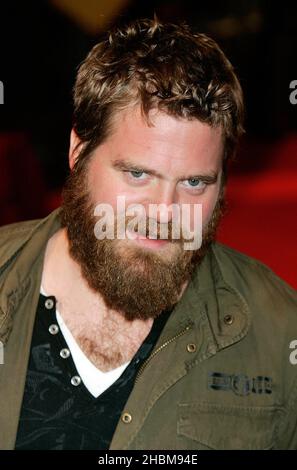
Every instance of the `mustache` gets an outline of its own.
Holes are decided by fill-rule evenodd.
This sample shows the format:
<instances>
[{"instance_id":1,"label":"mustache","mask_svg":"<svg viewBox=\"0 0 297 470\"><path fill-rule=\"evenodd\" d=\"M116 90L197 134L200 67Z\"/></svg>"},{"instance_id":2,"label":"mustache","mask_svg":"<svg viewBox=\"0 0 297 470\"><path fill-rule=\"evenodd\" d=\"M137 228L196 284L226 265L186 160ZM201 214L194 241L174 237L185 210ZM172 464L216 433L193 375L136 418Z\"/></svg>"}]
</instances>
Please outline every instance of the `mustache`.
<instances>
[{"instance_id":1,"label":"mustache","mask_svg":"<svg viewBox=\"0 0 297 470\"><path fill-rule=\"evenodd\" d=\"M175 222L169 221L165 223L160 223L154 219L146 218L139 221L135 222L135 217L131 216L125 216L125 226L124 228L126 233L129 232L138 236L152 239L161 240L165 239L173 243L180 243L185 241L189 241L193 238L193 234L191 233L179 224ZM118 234L118 222L119 218L115 216L115 233Z\"/></svg>"}]
</instances>

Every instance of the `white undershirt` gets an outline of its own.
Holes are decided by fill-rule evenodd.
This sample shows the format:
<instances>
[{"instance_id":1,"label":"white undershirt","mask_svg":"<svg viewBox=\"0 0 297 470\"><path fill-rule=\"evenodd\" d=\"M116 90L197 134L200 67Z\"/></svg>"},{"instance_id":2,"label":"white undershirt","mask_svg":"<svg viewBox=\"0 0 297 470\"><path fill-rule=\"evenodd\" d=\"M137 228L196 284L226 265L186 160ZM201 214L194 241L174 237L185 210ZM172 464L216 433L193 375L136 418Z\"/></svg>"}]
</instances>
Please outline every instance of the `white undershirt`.
<instances>
[{"instance_id":1,"label":"white undershirt","mask_svg":"<svg viewBox=\"0 0 297 470\"><path fill-rule=\"evenodd\" d=\"M128 365L130 361L113 370L106 372L101 371L90 361L80 348L69 329L64 322L62 317L56 307L56 314L57 322L67 344L78 373L85 386L93 396L97 398L101 394L113 384L121 375ZM42 295L49 296L41 286L40 291Z\"/></svg>"}]
</instances>

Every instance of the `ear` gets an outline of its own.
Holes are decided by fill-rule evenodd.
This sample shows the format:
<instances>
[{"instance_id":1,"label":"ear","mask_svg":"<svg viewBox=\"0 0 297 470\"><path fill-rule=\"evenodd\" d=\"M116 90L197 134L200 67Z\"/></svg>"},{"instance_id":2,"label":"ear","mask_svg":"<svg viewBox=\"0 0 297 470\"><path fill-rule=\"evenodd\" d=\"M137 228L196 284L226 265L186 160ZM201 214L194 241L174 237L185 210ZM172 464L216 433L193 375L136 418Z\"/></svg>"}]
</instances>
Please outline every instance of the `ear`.
<instances>
[{"instance_id":1,"label":"ear","mask_svg":"<svg viewBox=\"0 0 297 470\"><path fill-rule=\"evenodd\" d=\"M70 137L69 156L69 166L71 170L72 170L74 166L79 155L81 149L82 143L73 128L71 131Z\"/></svg>"}]
</instances>

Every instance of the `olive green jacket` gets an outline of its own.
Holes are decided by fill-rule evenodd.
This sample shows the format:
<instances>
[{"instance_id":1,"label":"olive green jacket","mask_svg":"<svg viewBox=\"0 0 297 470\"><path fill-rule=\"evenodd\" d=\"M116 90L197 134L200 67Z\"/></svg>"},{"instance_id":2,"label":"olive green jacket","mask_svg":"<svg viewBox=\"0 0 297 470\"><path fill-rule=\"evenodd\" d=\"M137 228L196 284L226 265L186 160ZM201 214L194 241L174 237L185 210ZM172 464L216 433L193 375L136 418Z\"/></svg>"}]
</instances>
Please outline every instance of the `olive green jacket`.
<instances>
[{"instance_id":1,"label":"olive green jacket","mask_svg":"<svg viewBox=\"0 0 297 470\"><path fill-rule=\"evenodd\" d=\"M297 449L297 368L292 341L297 340L297 293L283 282L264 265L218 243L214 243L193 277L181 299L174 309L151 355L139 372L133 389L112 439L110 449L196 449ZM32 332L39 293L45 247L50 236L60 227L58 209L45 219L14 224L0 229L0 339L4 346L1 353L4 364L0 364L0 449L13 449L15 442L26 376Z\"/></svg>"}]
</instances>

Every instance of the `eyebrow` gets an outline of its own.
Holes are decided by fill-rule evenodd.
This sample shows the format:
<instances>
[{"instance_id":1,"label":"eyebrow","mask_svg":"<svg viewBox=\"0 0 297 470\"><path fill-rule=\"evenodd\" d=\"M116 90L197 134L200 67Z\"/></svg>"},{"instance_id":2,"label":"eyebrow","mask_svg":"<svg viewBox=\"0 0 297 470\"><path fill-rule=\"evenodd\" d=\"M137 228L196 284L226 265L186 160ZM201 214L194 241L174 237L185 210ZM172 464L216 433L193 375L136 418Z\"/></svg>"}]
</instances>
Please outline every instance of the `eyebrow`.
<instances>
[{"instance_id":1,"label":"eyebrow","mask_svg":"<svg viewBox=\"0 0 297 470\"><path fill-rule=\"evenodd\" d=\"M135 163L129 160L123 160L117 159L112 161L112 167L120 171L142 171L148 174L148 175L152 175L164 180L164 175L155 170L138 163ZM212 184L216 183L218 178L218 173L214 171L211 171L207 174L193 174L183 175L178 178L178 180L182 180L197 179L204 181L205 183Z\"/></svg>"}]
</instances>

